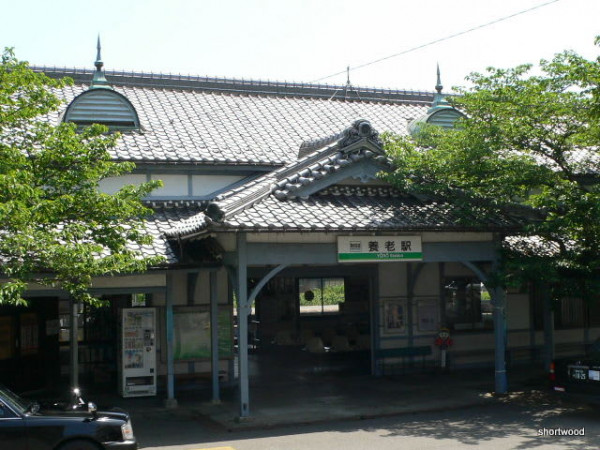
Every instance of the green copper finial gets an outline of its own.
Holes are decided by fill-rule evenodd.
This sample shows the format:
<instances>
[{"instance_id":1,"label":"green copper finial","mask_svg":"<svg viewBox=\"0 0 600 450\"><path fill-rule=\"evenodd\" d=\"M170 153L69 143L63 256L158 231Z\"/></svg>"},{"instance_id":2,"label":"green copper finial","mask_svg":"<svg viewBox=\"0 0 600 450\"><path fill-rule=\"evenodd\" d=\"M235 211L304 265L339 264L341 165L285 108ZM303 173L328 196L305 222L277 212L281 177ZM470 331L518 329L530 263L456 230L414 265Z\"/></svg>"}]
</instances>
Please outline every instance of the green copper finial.
<instances>
[{"instance_id":1,"label":"green copper finial","mask_svg":"<svg viewBox=\"0 0 600 450\"><path fill-rule=\"evenodd\" d=\"M97 54L95 64L97 70L101 70L103 66L103 62L101 60L101 46L100 37L98 34L97 41Z\"/></svg>"},{"instance_id":2,"label":"green copper finial","mask_svg":"<svg viewBox=\"0 0 600 450\"><path fill-rule=\"evenodd\" d=\"M97 54L95 64L96 70L93 76L92 83L91 81L90 89L97 88L111 88L108 82L105 77L103 69L103 64L101 56L101 48L100 37L98 34L97 45Z\"/></svg>"},{"instance_id":3,"label":"green copper finial","mask_svg":"<svg viewBox=\"0 0 600 450\"><path fill-rule=\"evenodd\" d=\"M440 107L449 107L449 104L445 98L445 94L442 94L443 86L441 82L441 78L439 64L438 62L437 67L437 82L435 87L436 91L436 94L434 94L431 110Z\"/></svg>"}]
</instances>

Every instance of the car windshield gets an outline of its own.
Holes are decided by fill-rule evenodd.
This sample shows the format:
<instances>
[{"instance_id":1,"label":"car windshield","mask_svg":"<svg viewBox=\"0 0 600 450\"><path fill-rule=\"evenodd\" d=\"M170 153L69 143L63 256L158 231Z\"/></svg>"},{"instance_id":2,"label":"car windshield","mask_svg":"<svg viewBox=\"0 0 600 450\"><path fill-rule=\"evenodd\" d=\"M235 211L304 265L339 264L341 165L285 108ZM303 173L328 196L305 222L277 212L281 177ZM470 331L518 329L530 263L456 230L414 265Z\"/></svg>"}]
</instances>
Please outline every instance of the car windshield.
<instances>
[{"instance_id":1,"label":"car windshield","mask_svg":"<svg viewBox=\"0 0 600 450\"><path fill-rule=\"evenodd\" d=\"M19 396L4 386L0 384L0 398L15 408L19 413L23 414L27 412L29 406L32 402L24 399Z\"/></svg>"}]
</instances>

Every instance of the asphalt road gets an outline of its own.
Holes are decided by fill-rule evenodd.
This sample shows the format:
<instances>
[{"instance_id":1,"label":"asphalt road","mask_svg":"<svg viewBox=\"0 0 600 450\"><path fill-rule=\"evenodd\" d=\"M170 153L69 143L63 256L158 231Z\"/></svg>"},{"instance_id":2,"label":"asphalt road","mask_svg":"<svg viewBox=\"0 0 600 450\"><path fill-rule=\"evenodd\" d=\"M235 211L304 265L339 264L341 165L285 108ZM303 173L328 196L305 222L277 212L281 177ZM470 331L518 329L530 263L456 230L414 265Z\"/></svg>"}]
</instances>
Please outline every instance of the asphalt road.
<instances>
[{"instance_id":1,"label":"asphalt road","mask_svg":"<svg viewBox=\"0 0 600 450\"><path fill-rule=\"evenodd\" d=\"M323 424L276 428L264 430L228 430L204 417L171 417L172 423L158 425L147 421L135 428L143 450L177 450L206 449L265 450L272 449L301 450L342 449L347 450L446 449L476 448L489 449L600 449L600 411L583 405L559 401L545 393L529 393L512 396L487 405L457 410L418 414L411 414L367 420L335 422ZM556 433L568 433L557 437Z\"/></svg>"}]
</instances>

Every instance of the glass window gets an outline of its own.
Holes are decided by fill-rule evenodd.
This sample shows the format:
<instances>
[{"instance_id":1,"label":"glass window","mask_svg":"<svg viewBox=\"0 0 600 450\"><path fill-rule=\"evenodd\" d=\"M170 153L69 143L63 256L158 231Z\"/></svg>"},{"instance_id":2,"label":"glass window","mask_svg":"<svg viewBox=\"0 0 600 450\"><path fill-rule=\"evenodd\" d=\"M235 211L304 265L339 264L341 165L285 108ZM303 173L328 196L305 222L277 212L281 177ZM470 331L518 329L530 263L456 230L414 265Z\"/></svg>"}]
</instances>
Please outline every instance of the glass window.
<instances>
[{"instance_id":1,"label":"glass window","mask_svg":"<svg viewBox=\"0 0 600 450\"><path fill-rule=\"evenodd\" d=\"M555 328L569 328L584 327L584 312L585 306L583 299L579 298L564 298L560 300L559 311L555 312Z\"/></svg>"},{"instance_id":2,"label":"glass window","mask_svg":"<svg viewBox=\"0 0 600 450\"><path fill-rule=\"evenodd\" d=\"M476 279L468 278L451 278L445 280L444 286L445 308L445 325L454 330L483 329L493 329L491 296L482 283Z\"/></svg>"},{"instance_id":3,"label":"glass window","mask_svg":"<svg viewBox=\"0 0 600 450\"><path fill-rule=\"evenodd\" d=\"M299 302L301 314L315 314L340 313L340 304L345 301L345 287L343 278L299 278Z\"/></svg>"}]
</instances>

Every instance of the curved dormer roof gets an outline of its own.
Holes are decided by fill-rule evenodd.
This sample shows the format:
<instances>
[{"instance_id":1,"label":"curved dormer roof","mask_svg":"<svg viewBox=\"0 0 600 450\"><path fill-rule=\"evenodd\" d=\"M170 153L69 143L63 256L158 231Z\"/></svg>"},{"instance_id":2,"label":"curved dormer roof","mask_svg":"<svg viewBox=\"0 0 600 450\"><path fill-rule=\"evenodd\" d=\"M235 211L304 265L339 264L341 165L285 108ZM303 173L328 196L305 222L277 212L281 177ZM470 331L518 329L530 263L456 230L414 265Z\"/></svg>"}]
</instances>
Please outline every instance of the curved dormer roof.
<instances>
[{"instance_id":1,"label":"curved dormer roof","mask_svg":"<svg viewBox=\"0 0 600 450\"><path fill-rule=\"evenodd\" d=\"M126 97L110 88L95 89L91 86L90 89L77 96L69 105L63 117L63 122L71 122L81 126L90 125L94 123L102 124L107 126L111 129L139 129L140 125L139 118L135 109L131 103Z\"/></svg>"},{"instance_id":2,"label":"curved dormer roof","mask_svg":"<svg viewBox=\"0 0 600 450\"><path fill-rule=\"evenodd\" d=\"M90 125L96 123L108 126L110 130L140 129L139 117L132 103L123 95L115 91L105 78L101 56L100 38L96 47L98 51L95 64L96 68L92 81L88 90L73 99L67 108L62 118L63 122L70 122L82 126Z\"/></svg>"},{"instance_id":3,"label":"curved dormer roof","mask_svg":"<svg viewBox=\"0 0 600 450\"><path fill-rule=\"evenodd\" d=\"M421 125L425 123L436 125L448 129L454 127L456 121L464 116L461 112L456 109L446 100L445 96L442 92L443 87L441 83L439 67L438 65L437 72L437 76L436 93L433 100L432 105L424 116L414 120L408 125L408 132L413 135L418 132Z\"/></svg>"}]
</instances>

